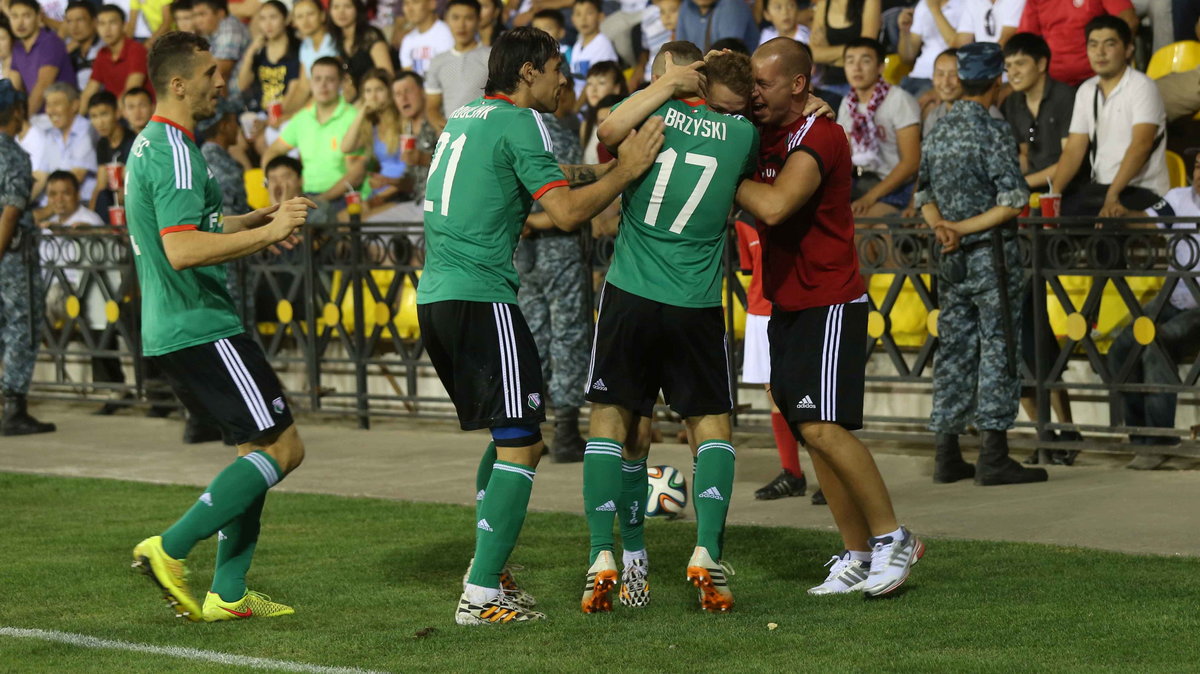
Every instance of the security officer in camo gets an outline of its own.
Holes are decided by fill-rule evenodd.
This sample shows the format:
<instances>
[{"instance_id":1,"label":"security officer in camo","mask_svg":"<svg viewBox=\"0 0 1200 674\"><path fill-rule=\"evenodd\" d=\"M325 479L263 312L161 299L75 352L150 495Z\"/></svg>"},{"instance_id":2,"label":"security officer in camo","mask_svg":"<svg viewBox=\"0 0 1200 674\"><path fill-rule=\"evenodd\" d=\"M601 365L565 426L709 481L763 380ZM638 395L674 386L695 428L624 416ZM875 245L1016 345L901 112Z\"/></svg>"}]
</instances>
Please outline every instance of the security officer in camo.
<instances>
[{"instance_id":1,"label":"security officer in camo","mask_svg":"<svg viewBox=\"0 0 1200 674\"><path fill-rule=\"evenodd\" d=\"M999 44L977 42L958 49L958 70L964 94L923 140L915 204L941 243L938 332L939 342L933 380L933 401L930 428L937 433L934 481L942 484L972 477L979 486L1046 481L1045 470L1026 468L1010 458L1006 433L1016 420L1021 383L1017 361L1023 277L1014 221L1030 195L1020 170L1017 147L1006 122L991 118L987 110L998 100L1004 59ZM974 468L962 459L958 438L972 422L983 438L979 458Z\"/></svg>"},{"instance_id":2,"label":"security officer in camo","mask_svg":"<svg viewBox=\"0 0 1200 674\"><path fill-rule=\"evenodd\" d=\"M583 403L590 349L590 324L587 313L587 287L589 272L585 264L581 234L558 230L536 202L527 221L526 235L520 243L515 255L515 265L520 277L519 305L533 335L542 359L543 378L547 383L547 394L554 409L555 433L550 450L554 462L578 462L583 460L585 441L579 433L579 414ZM541 114L542 119L551 137L555 156L561 164L580 164L582 153L578 139L555 115Z\"/></svg>"},{"instance_id":3,"label":"security officer in camo","mask_svg":"<svg viewBox=\"0 0 1200 674\"><path fill-rule=\"evenodd\" d=\"M0 434L8 436L53 432L55 425L39 422L27 413L27 396L35 364L41 326L44 320L44 293L30 202L33 182L30 157L14 139L24 120L25 98L8 80L0 80L0 215L0 363L0 390L3 394L3 412L0 418Z\"/></svg>"}]
</instances>

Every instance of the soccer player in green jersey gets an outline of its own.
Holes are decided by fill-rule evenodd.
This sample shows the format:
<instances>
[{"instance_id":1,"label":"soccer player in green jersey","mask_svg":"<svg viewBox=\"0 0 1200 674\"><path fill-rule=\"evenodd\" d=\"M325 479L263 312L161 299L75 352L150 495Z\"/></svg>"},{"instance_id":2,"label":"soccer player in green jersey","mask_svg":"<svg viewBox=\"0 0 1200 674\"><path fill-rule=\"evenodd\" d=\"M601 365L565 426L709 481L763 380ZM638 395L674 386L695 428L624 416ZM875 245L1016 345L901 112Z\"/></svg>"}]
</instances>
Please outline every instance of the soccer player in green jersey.
<instances>
[{"instance_id":1,"label":"soccer player in green jersey","mask_svg":"<svg viewBox=\"0 0 1200 674\"><path fill-rule=\"evenodd\" d=\"M732 408L721 293L728 218L739 181L754 173L759 133L745 117L716 113L698 96L702 53L690 42L678 41L664 44L652 67L653 84L617 106L599 130L600 140L613 147L647 119L664 118L666 138L655 167L625 190L615 252L602 293L586 398L593 403L590 434L584 459L584 504L591 537L590 563L581 604L583 612L611 611L610 593L617 580L613 533L614 516L639 522L644 511L646 455L623 444L640 417L650 417L660 388L669 406L684 418L696 453L694 488L698 541L687 567L687 578L700 589L700 607L710 611L728 611L734 602L721 564L723 531L733 483L735 451L731 441L730 413ZM633 537L625 537L621 603L639 607L648 601L648 561L639 528Z\"/></svg>"},{"instance_id":2,"label":"soccer player in green jersey","mask_svg":"<svg viewBox=\"0 0 1200 674\"><path fill-rule=\"evenodd\" d=\"M417 296L419 321L426 350L455 406L463 430L490 429L493 441L485 452L477 474L476 548L454 619L461 625L501 624L545 618L529 608L535 603L527 593L506 592L501 576L522 526L543 444L538 424L545 420L542 373L535 343L517 304L518 277L512 255L535 198L558 227L570 231L596 215L652 164L662 143L662 120L647 124L620 144L621 159L604 167L559 166L539 114L553 112L568 81L562 73L558 42L541 30L524 26L503 34L492 47L485 95L451 113L438 142L430 167L424 204L427 256Z\"/></svg>"},{"instance_id":3,"label":"soccer player in green jersey","mask_svg":"<svg viewBox=\"0 0 1200 674\"><path fill-rule=\"evenodd\" d=\"M158 97L155 115L135 140L126 167L125 199L129 234L142 294L142 349L160 366L178 397L192 413L220 424L226 438L237 444L239 456L214 479L192 507L170 528L139 543L133 550L133 566L149 576L178 615L197 622L289 615L294 610L246 588L245 577L255 550L266 491L302 462L304 449L278 381L260 347L247 335L226 288L225 263L277 244L290 248L292 235L303 223L312 202L301 198L244 215L223 216L221 191L192 134L197 121L213 116L225 86L207 41L191 33L169 32L157 40L149 55L148 71ZM186 581L185 558L198 542L219 533L213 584L202 605L191 594Z\"/></svg>"}]
</instances>

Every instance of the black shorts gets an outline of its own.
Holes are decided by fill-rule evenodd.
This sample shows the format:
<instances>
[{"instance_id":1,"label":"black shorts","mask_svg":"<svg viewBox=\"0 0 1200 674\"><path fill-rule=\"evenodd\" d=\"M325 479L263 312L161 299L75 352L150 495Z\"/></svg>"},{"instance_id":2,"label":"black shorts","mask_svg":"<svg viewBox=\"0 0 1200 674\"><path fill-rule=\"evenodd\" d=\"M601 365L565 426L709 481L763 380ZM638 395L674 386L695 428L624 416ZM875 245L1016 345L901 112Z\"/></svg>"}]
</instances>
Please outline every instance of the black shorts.
<instances>
[{"instance_id":1,"label":"black shorts","mask_svg":"<svg viewBox=\"0 0 1200 674\"><path fill-rule=\"evenodd\" d=\"M293 421L280 383L260 346L244 333L152 358L179 399L191 413L219 426L227 441L242 444L278 434L292 425Z\"/></svg>"},{"instance_id":2,"label":"black shorts","mask_svg":"<svg viewBox=\"0 0 1200 674\"><path fill-rule=\"evenodd\" d=\"M618 405L645 417L651 416L660 390L671 409L684 417L731 413L732 407L724 316L721 307L683 308L647 299L605 283L602 292L585 398L594 403Z\"/></svg>"},{"instance_id":3,"label":"black shorts","mask_svg":"<svg viewBox=\"0 0 1200 674\"><path fill-rule=\"evenodd\" d=\"M815 421L835 422L849 430L862 429L867 349L867 332L868 302L855 302L795 311L774 310L768 325L770 347L772 395L777 405L794 429L803 423Z\"/></svg>"},{"instance_id":4,"label":"black shorts","mask_svg":"<svg viewBox=\"0 0 1200 674\"><path fill-rule=\"evenodd\" d=\"M535 424L545 421L543 376L537 347L519 307L513 304L450 300L418 305L417 310L424 346L445 388L454 404L463 430Z\"/></svg>"}]
</instances>

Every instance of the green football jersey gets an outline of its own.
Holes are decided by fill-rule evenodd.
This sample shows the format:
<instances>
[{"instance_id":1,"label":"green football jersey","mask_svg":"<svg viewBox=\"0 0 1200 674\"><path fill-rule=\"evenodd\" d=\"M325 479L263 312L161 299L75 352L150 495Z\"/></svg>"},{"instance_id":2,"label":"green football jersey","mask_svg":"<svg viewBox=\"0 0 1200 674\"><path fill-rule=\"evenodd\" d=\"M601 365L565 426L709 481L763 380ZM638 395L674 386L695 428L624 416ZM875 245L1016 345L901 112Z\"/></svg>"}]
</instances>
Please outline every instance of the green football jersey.
<instances>
[{"instance_id":1,"label":"green football jersey","mask_svg":"<svg viewBox=\"0 0 1200 674\"><path fill-rule=\"evenodd\" d=\"M740 180L753 175L757 159L759 140L757 129L744 117L723 115L709 110L704 104L694 105L671 99L652 114L665 118L664 143L657 159L648 172L628 186L624 192L620 225L607 281L625 291L669 305L695 308L720 306L727 221Z\"/></svg>"},{"instance_id":2,"label":"green football jersey","mask_svg":"<svg viewBox=\"0 0 1200 674\"><path fill-rule=\"evenodd\" d=\"M537 111L516 106L504 96L484 96L452 112L437 144L428 175L424 205L426 260L417 295L418 304L450 300L516 303L519 281L512 257L533 201L552 188L568 185L552 151L551 139Z\"/></svg>"},{"instance_id":3,"label":"green football jersey","mask_svg":"<svg viewBox=\"0 0 1200 674\"><path fill-rule=\"evenodd\" d=\"M227 289L225 265L216 265L175 271L166 256L161 237L172 232L191 230L220 233L223 227L222 193L191 133L162 118L154 117L134 141L125 169L125 198L126 218L142 296L142 346L145 356L157 356L242 333L244 329Z\"/></svg>"}]
</instances>

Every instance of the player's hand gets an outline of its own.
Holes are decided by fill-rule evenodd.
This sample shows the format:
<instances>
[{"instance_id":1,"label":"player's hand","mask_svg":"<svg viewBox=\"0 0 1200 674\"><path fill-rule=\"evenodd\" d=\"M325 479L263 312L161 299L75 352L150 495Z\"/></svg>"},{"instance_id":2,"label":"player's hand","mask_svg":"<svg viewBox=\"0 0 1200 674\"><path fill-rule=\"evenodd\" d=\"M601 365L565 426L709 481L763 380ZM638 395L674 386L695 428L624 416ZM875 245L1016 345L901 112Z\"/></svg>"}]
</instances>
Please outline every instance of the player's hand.
<instances>
[{"instance_id":1,"label":"player's hand","mask_svg":"<svg viewBox=\"0 0 1200 674\"><path fill-rule=\"evenodd\" d=\"M303 197L297 197L288 200L277 206L277 210L273 213L266 227L268 231L268 237L271 243L280 243L292 236L297 229L305 224L309 210L317 208L316 204L307 198Z\"/></svg>"},{"instance_id":2,"label":"player's hand","mask_svg":"<svg viewBox=\"0 0 1200 674\"><path fill-rule=\"evenodd\" d=\"M705 61L698 61L685 65L676 65L672 59L666 59L666 69L661 79L666 81L666 85L672 87L672 97L681 97L699 95L703 95L706 87L706 76L700 71L705 65Z\"/></svg>"},{"instance_id":3,"label":"player's hand","mask_svg":"<svg viewBox=\"0 0 1200 674\"><path fill-rule=\"evenodd\" d=\"M806 100L803 115L808 116L814 114L827 117L831 119L836 119L836 113L828 103L810 92Z\"/></svg>"},{"instance_id":4,"label":"player's hand","mask_svg":"<svg viewBox=\"0 0 1200 674\"><path fill-rule=\"evenodd\" d=\"M279 206L278 199L277 202L269 206L253 211L245 217L244 229L250 229L262 226L266 224L270 221L270 216L275 213Z\"/></svg>"},{"instance_id":5,"label":"player's hand","mask_svg":"<svg viewBox=\"0 0 1200 674\"><path fill-rule=\"evenodd\" d=\"M657 157L664 141L664 119L659 116L651 116L639 129L631 131L618 148L619 156L616 168L625 172L629 181L643 174L653 163Z\"/></svg>"}]
</instances>

